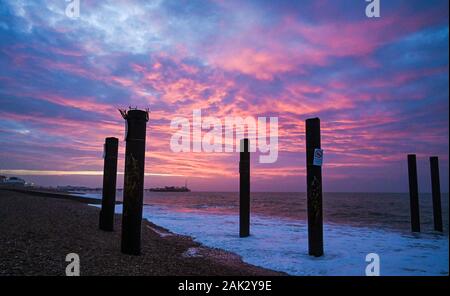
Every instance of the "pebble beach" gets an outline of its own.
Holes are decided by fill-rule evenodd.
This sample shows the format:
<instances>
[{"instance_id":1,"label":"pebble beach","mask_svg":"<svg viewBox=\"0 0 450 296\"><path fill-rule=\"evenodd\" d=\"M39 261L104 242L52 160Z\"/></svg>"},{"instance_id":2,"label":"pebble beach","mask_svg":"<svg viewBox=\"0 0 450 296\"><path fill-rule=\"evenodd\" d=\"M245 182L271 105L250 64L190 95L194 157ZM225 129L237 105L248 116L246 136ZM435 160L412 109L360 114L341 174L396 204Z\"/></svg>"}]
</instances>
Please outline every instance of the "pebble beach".
<instances>
[{"instance_id":1,"label":"pebble beach","mask_svg":"<svg viewBox=\"0 0 450 296\"><path fill-rule=\"evenodd\" d=\"M252 275L257 276L282 275L284 274L244 263L238 255L218 249L204 247L187 236L176 235L145 220L142 221L142 254L138 256L123 255L120 251L121 215L115 215L115 232L105 232L98 229L99 208L89 206L87 202L62 195L58 197L48 197L42 194L37 195L29 193L0 190L0 276L20 275L33 276L64 276L67 263L65 259L68 253L77 253L80 258L80 276L103 275L145 276L230 275Z\"/></svg>"}]
</instances>

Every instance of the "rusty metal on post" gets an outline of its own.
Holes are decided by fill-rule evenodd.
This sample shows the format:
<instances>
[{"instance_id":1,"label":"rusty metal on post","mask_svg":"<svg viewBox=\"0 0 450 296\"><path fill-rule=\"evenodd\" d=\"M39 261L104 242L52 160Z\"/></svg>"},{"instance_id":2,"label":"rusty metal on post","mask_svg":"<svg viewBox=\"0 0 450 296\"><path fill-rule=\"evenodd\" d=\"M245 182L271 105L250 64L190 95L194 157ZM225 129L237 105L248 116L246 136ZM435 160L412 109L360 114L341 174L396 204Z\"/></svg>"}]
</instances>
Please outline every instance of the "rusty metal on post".
<instances>
[{"instance_id":1,"label":"rusty metal on post","mask_svg":"<svg viewBox=\"0 0 450 296\"><path fill-rule=\"evenodd\" d=\"M407 156L408 162L408 170L409 182L410 204L411 226L412 232L420 232L420 221L419 206L418 183L417 171L416 158L416 154L410 154Z\"/></svg>"},{"instance_id":2,"label":"rusty metal on post","mask_svg":"<svg viewBox=\"0 0 450 296\"><path fill-rule=\"evenodd\" d=\"M99 218L99 229L106 231L113 231L114 227L115 204L116 200L116 191L117 169L118 147L119 140L113 137L105 138L104 151L104 170L103 177L102 200L102 205Z\"/></svg>"},{"instance_id":3,"label":"rusty metal on post","mask_svg":"<svg viewBox=\"0 0 450 296\"><path fill-rule=\"evenodd\" d=\"M324 252L323 247L323 225L322 202L322 178L321 159L322 155L320 129L320 118L312 118L306 120L306 152L307 174L307 208L308 216L308 241L309 255L317 257L322 256Z\"/></svg>"},{"instance_id":4,"label":"rusty metal on post","mask_svg":"<svg viewBox=\"0 0 450 296\"><path fill-rule=\"evenodd\" d=\"M146 126L149 118L147 110L129 109L131 110L119 110L126 121L126 133L125 137L126 145L124 185L123 198L122 230L121 249L122 253L133 255L139 255L141 252L141 227L143 203L144 181L145 155L146 133Z\"/></svg>"},{"instance_id":5,"label":"rusty metal on post","mask_svg":"<svg viewBox=\"0 0 450 296\"><path fill-rule=\"evenodd\" d=\"M439 174L439 161L437 156L433 156L435 157L430 157L431 178L432 188L432 196L433 212L434 230L436 231L443 232L442 212L441 203L440 177Z\"/></svg>"},{"instance_id":6,"label":"rusty metal on post","mask_svg":"<svg viewBox=\"0 0 450 296\"><path fill-rule=\"evenodd\" d=\"M250 234L250 163L249 140L247 139L242 139L240 143L240 160L239 164L240 182L240 237L248 237Z\"/></svg>"}]
</instances>

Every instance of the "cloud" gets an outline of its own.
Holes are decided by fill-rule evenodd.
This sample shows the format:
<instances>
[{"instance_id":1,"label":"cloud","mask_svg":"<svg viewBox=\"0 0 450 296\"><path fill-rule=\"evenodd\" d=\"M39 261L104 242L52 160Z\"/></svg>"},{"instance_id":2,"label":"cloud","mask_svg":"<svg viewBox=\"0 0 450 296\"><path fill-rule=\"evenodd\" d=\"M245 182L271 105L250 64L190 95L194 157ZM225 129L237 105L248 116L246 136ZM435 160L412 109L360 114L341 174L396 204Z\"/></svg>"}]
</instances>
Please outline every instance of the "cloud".
<instances>
[{"instance_id":1,"label":"cloud","mask_svg":"<svg viewBox=\"0 0 450 296\"><path fill-rule=\"evenodd\" d=\"M81 18L73 20L64 16L65 2L41 1L5 1L0 10L0 115L2 119L0 130L0 161L4 170L33 173L64 172L101 172L102 164L101 154L104 138L108 136L123 138L125 124L116 109L131 106L151 109L147 143L146 173L192 179L202 190L226 190L236 185L238 154L172 153L169 148L171 134L170 121L175 116L191 117L193 109L202 109L206 116L278 116L280 157L273 165L251 164L256 188L279 190L274 184L287 184L285 190L304 190L303 182L296 182L304 176L304 119L319 116L322 121L322 141L326 157L324 168L329 188L352 190L352 185L343 185L356 174L366 188L383 188L382 176L397 180L405 179L394 168L404 162L405 154L413 152L424 158L431 154L440 155L442 175L448 176L448 1L391 1L383 4L383 17L377 20L369 20L363 15L365 2L346 1L280 1L272 2L250 1L186 1L182 5L177 1L81 1ZM404 190L404 183L399 181L385 190ZM120 143L119 166L123 166L124 145Z\"/></svg>"}]
</instances>

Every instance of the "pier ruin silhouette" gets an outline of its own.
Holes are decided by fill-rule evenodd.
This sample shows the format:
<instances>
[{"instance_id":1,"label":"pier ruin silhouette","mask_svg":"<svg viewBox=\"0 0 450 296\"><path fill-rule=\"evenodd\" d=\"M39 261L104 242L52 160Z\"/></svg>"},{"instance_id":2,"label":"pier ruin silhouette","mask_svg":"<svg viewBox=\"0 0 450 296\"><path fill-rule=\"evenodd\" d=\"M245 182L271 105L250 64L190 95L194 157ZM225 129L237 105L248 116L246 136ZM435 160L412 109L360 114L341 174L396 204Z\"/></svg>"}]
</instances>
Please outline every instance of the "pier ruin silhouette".
<instances>
[{"instance_id":1,"label":"pier ruin silhouette","mask_svg":"<svg viewBox=\"0 0 450 296\"><path fill-rule=\"evenodd\" d=\"M119 110L126 123L125 127L126 133L125 171L123 193L122 234L121 239L121 250L123 254L139 255L141 251L141 225L143 205L145 157L146 125L149 119L149 110L129 109L131 110ZM311 118L305 120L306 148L307 221L308 227L308 252L310 256L320 257L324 255L322 188L322 163L323 151L321 146L320 125L320 118ZM117 168L118 138L106 138L105 145L102 204L99 223L100 229L113 232ZM251 180L249 138L243 138L240 142L239 181L239 236L243 239L250 236L251 198ZM420 233L419 194L417 176L416 154L409 154L407 158L408 164L411 222L411 231ZM439 175L438 157L434 156L430 158L434 225L435 231L443 232L442 220L441 197Z\"/></svg>"}]
</instances>

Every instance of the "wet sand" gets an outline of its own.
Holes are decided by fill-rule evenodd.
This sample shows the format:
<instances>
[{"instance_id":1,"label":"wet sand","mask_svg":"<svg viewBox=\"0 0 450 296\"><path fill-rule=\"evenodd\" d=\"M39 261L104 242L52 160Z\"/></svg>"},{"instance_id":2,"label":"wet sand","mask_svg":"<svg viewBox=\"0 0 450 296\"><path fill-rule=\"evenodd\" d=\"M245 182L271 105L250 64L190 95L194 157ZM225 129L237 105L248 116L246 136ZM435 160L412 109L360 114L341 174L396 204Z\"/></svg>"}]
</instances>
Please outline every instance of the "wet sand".
<instances>
[{"instance_id":1,"label":"wet sand","mask_svg":"<svg viewBox=\"0 0 450 296\"><path fill-rule=\"evenodd\" d=\"M222 250L207 248L195 242L191 238L174 234L145 220L142 221L142 256L123 255L120 250L121 216L116 214L114 232L105 232L98 229L99 209L82 202L68 198L16 192L0 189L0 275L47 275L64 276L67 263L64 259L68 253L77 253L80 257L80 272L82 276L95 275L178 275L283 275L280 273L243 263L239 256Z\"/></svg>"}]
</instances>

